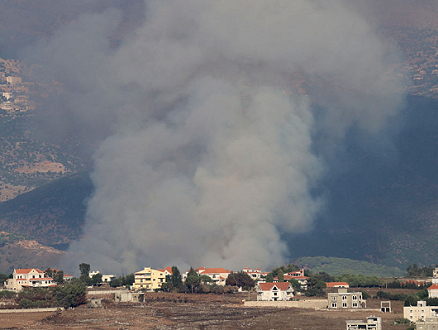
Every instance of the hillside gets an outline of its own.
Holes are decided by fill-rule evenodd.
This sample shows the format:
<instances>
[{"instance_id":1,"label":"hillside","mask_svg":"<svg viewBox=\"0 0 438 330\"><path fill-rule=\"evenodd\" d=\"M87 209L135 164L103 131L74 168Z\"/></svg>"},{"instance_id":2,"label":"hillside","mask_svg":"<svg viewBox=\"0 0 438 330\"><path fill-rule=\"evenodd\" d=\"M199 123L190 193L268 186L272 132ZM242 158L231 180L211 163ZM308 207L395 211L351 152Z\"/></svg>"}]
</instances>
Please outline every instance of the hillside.
<instances>
[{"instance_id":1,"label":"hillside","mask_svg":"<svg viewBox=\"0 0 438 330\"><path fill-rule=\"evenodd\" d=\"M325 272L333 276L338 276L346 273L354 275L374 276L381 277L398 277L406 275L406 271L399 269L399 268L373 264L369 262L354 260L346 258L324 257L302 257L293 261L293 263L298 265L301 267L309 269L313 272Z\"/></svg>"},{"instance_id":2,"label":"hillside","mask_svg":"<svg viewBox=\"0 0 438 330\"><path fill-rule=\"evenodd\" d=\"M87 174L83 174L63 178L42 186L31 191L20 195L14 199L6 202L0 203L0 226L2 230L13 233L20 233L32 238L43 244L63 249L67 247L70 242L81 235L81 227L84 221L85 207L85 201L92 191L92 185Z\"/></svg>"},{"instance_id":3,"label":"hillside","mask_svg":"<svg viewBox=\"0 0 438 330\"><path fill-rule=\"evenodd\" d=\"M0 272L5 273L12 273L14 268L30 268L37 267L44 269L51 267L54 267L65 252L40 244L36 241L28 238L22 235L18 235L2 231L0 234Z\"/></svg>"}]
</instances>

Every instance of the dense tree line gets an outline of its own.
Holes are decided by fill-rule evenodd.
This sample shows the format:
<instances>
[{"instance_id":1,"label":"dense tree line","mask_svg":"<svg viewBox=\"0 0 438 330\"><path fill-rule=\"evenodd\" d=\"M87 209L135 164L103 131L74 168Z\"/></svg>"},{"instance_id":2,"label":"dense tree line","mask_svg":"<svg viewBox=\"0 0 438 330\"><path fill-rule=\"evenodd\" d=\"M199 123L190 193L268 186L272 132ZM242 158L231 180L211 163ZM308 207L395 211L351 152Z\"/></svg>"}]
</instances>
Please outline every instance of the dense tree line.
<instances>
[{"instance_id":1,"label":"dense tree line","mask_svg":"<svg viewBox=\"0 0 438 330\"><path fill-rule=\"evenodd\" d=\"M432 277L433 275L433 271L435 267L431 266L432 265L421 267L419 267L415 264L411 265L410 264L407 268L408 276L425 277Z\"/></svg>"}]
</instances>

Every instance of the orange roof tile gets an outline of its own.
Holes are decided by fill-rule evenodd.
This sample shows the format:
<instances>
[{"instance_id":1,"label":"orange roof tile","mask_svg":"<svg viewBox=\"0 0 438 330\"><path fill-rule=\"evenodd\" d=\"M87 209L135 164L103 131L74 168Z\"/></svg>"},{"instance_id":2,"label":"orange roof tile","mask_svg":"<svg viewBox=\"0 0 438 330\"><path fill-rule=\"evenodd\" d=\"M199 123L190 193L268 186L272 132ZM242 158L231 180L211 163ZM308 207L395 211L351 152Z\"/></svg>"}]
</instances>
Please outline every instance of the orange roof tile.
<instances>
[{"instance_id":1,"label":"orange roof tile","mask_svg":"<svg viewBox=\"0 0 438 330\"><path fill-rule=\"evenodd\" d=\"M18 274L26 274L32 271L33 270L37 271L39 273L43 273L42 271L36 268L31 268L33 269L15 269L15 272Z\"/></svg>"},{"instance_id":2,"label":"orange roof tile","mask_svg":"<svg viewBox=\"0 0 438 330\"><path fill-rule=\"evenodd\" d=\"M288 289L291 284L288 282L279 282L275 283L271 282L268 282L264 283L259 283L260 287L262 291L269 291L275 286L280 290L285 291Z\"/></svg>"},{"instance_id":3,"label":"orange roof tile","mask_svg":"<svg viewBox=\"0 0 438 330\"><path fill-rule=\"evenodd\" d=\"M221 268L207 268L201 273L204 274L210 274L227 273L232 273L230 272L232 271Z\"/></svg>"},{"instance_id":4,"label":"orange roof tile","mask_svg":"<svg viewBox=\"0 0 438 330\"><path fill-rule=\"evenodd\" d=\"M434 284L432 285L427 289L430 290L437 290L438 288L438 284Z\"/></svg>"},{"instance_id":5,"label":"orange roof tile","mask_svg":"<svg viewBox=\"0 0 438 330\"><path fill-rule=\"evenodd\" d=\"M346 282L326 282L326 287L328 288L332 288L338 286L342 286L349 287L349 284Z\"/></svg>"},{"instance_id":6,"label":"orange roof tile","mask_svg":"<svg viewBox=\"0 0 438 330\"><path fill-rule=\"evenodd\" d=\"M158 269L158 271L163 272L167 271L166 270L171 274L173 274L172 269L171 267L167 266L166 268L162 269Z\"/></svg>"}]
</instances>

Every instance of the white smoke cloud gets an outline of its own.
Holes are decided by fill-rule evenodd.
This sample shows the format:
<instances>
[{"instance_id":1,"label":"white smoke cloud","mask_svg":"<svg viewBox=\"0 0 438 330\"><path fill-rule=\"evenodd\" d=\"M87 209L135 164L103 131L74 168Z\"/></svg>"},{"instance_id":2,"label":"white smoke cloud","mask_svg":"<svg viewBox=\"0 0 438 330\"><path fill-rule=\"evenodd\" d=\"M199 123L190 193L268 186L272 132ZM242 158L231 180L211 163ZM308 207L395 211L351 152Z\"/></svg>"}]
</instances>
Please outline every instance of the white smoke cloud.
<instances>
[{"instance_id":1,"label":"white smoke cloud","mask_svg":"<svg viewBox=\"0 0 438 330\"><path fill-rule=\"evenodd\" d=\"M152 0L146 2L146 18L141 27L114 48L105 41L118 15L111 11L87 16L61 30L49 44L42 45L34 52L57 69L62 67L66 89L70 91L63 96L73 127L81 126L86 136L97 144L92 177L96 190L89 202L83 238L72 244L69 262L74 270L79 262L89 262L95 268L111 272L133 271L147 265L158 267L172 264L218 266L240 269L245 266L269 267L284 262L287 257L287 243L281 239L282 234L308 231L323 205L323 198L311 193L325 172L324 160L313 150L313 137L317 132L326 136L328 149L341 142L346 132L353 125L370 134L381 132L387 120L396 115L399 102L398 85L387 76L387 49L368 23L342 1L280 0L254 0L250 1ZM296 74L312 79L312 101L324 105L324 113L314 113L309 97L295 93ZM71 67L65 65L77 47L84 56ZM88 38L86 44L68 42Z\"/></svg>"}]
</instances>

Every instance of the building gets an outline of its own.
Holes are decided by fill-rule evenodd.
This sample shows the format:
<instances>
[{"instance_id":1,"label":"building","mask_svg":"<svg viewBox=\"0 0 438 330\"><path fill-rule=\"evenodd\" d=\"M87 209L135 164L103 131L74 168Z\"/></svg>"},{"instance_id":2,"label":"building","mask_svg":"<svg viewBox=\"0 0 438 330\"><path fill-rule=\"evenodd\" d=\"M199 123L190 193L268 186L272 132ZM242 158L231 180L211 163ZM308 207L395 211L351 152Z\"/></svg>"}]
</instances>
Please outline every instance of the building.
<instances>
[{"instance_id":1,"label":"building","mask_svg":"<svg viewBox=\"0 0 438 330\"><path fill-rule=\"evenodd\" d=\"M103 275L102 273L102 283L110 283L112 279L116 279L117 277L114 275ZM91 278L95 275L100 274L100 271L92 271L89 273L89 277Z\"/></svg>"},{"instance_id":2,"label":"building","mask_svg":"<svg viewBox=\"0 0 438 330\"><path fill-rule=\"evenodd\" d=\"M416 322L416 330L438 330L438 318L427 318L423 321L420 321Z\"/></svg>"},{"instance_id":3,"label":"building","mask_svg":"<svg viewBox=\"0 0 438 330\"><path fill-rule=\"evenodd\" d=\"M372 315L368 317L367 316L366 321L356 320L347 320L346 323L346 329L349 330L357 329L372 330L382 330L382 322L381 317L377 317L373 315Z\"/></svg>"},{"instance_id":4,"label":"building","mask_svg":"<svg viewBox=\"0 0 438 330\"><path fill-rule=\"evenodd\" d=\"M416 306L403 307L403 317L411 321L412 322L416 322L421 320L425 320L428 318L438 317L438 306L428 306L426 305L426 301L418 301Z\"/></svg>"},{"instance_id":5,"label":"building","mask_svg":"<svg viewBox=\"0 0 438 330\"><path fill-rule=\"evenodd\" d=\"M168 276L173 275L172 268L168 266L166 268L162 269L158 269L158 271L163 272L165 276Z\"/></svg>"},{"instance_id":6,"label":"building","mask_svg":"<svg viewBox=\"0 0 438 330\"><path fill-rule=\"evenodd\" d=\"M438 298L438 284L432 284L428 289L428 297L431 298Z\"/></svg>"},{"instance_id":7,"label":"building","mask_svg":"<svg viewBox=\"0 0 438 330\"><path fill-rule=\"evenodd\" d=\"M291 300L294 295L294 291L292 285L288 282L283 282L275 283L270 282L266 283L259 283L257 286L257 301L284 301Z\"/></svg>"},{"instance_id":8,"label":"building","mask_svg":"<svg viewBox=\"0 0 438 330\"><path fill-rule=\"evenodd\" d=\"M362 296L362 292L348 292L346 288L339 288L337 293L328 293L328 309L347 309L366 308L366 300L364 300Z\"/></svg>"},{"instance_id":9,"label":"building","mask_svg":"<svg viewBox=\"0 0 438 330\"><path fill-rule=\"evenodd\" d=\"M304 290L307 290L307 287L308 277L303 275L304 276L298 275L291 275L291 273L289 273L284 275L284 281L289 281L292 279L297 280L300 284L300 288ZM273 282L278 282L278 277L274 277L273 280Z\"/></svg>"},{"instance_id":10,"label":"building","mask_svg":"<svg viewBox=\"0 0 438 330\"><path fill-rule=\"evenodd\" d=\"M157 290L161 288L162 284L166 282L166 276L164 271L160 270L155 270L149 267L145 267L143 270L139 271L134 274L135 278L135 281L133 285L133 289L136 290L152 291Z\"/></svg>"},{"instance_id":11,"label":"building","mask_svg":"<svg viewBox=\"0 0 438 330\"><path fill-rule=\"evenodd\" d=\"M329 288L349 288L349 284L346 282L326 282L326 287Z\"/></svg>"},{"instance_id":12,"label":"building","mask_svg":"<svg viewBox=\"0 0 438 330\"><path fill-rule=\"evenodd\" d=\"M248 274L253 280L258 281L263 281L269 273L270 272L262 272L262 270L260 269L254 269L254 270L250 268L245 268L241 271Z\"/></svg>"},{"instance_id":13,"label":"building","mask_svg":"<svg viewBox=\"0 0 438 330\"><path fill-rule=\"evenodd\" d=\"M14 86L18 85L22 83L22 77L14 76L10 76L6 77L6 79L7 83L13 86Z\"/></svg>"},{"instance_id":14,"label":"building","mask_svg":"<svg viewBox=\"0 0 438 330\"><path fill-rule=\"evenodd\" d=\"M226 281L226 280L231 272L232 271L222 268L203 268L199 270L198 274L201 275L206 275L210 277L213 280L214 284L221 285L225 285Z\"/></svg>"},{"instance_id":15,"label":"building","mask_svg":"<svg viewBox=\"0 0 438 330\"><path fill-rule=\"evenodd\" d=\"M5 283L6 290L9 290L19 292L26 287L52 287L56 286L56 285L52 277L46 277L44 272L36 268L30 269L14 269L13 275L13 279L7 279Z\"/></svg>"}]
</instances>

